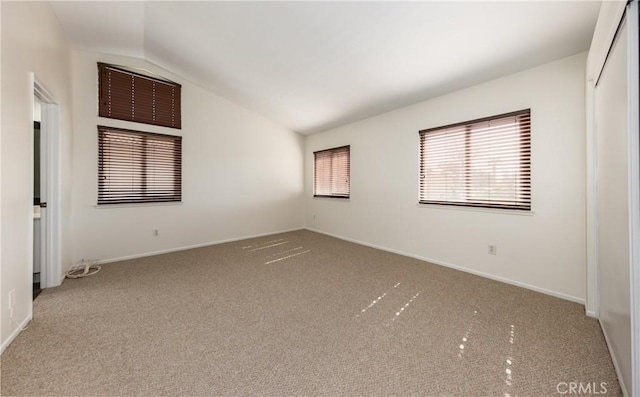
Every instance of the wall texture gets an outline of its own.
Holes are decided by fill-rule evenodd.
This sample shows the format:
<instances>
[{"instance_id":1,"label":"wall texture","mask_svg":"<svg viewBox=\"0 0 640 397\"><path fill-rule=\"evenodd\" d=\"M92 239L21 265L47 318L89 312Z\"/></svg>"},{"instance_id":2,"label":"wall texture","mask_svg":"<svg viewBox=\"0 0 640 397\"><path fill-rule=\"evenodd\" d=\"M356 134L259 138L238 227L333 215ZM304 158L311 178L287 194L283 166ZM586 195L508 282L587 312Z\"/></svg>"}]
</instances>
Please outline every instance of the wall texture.
<instances>
[{"instance_id":1,"label":"wall texture","mask_svg":"<svg viewBox=\"0 0 640 397\"><path fill-rule=\"evenodd\" d=\"M141 60L80 51L74 51L72 56L74 112L73 183L72 217L74 262L84 258L94 258L104 261L275 232L303 227L303 137L293 132L210 93L152 64ZM183 139L183 204L97 207L97 124L152 132L181 135ZM182 126L180 130L97 117L97 61L146 69L182 84ZM157 237L152 233L156 228L160 232Z\"/></svg>"},{"instance_id":2,"label":"wall texture","mask_svg":"<svg viewBox=\"0 0 640 397\"><path fill-rule=\"evenodd\" d=\"M3 99L1 113L2 140L1 145L2 195L1 202L2 219L1 262L0 266L2 299L4 304L11 290L16 290L16 303L13 315L15 321L11 321L7 303L0 306L2 348L18 333L18 324L22 325L31 317L32 299L31 281L33 250L32 244L33 234L33 112L32 87L30 81L30 72L54 96L61 108L61 207L63 214L70 214L71 158L72 135L71 129L70 45L49 4L42 2L1 2L1 42L2 50L1 89ZM69 217L64 215L61 226L62 255L63 267L70 262Z\"/></svg>"},{"instance_id":3,"label":"wall texture","mask_svg":"<svg viewBox=\"0 0 640 397\"><path fill-rule=\"evenodd\" d=\"M380 247L531 288L580 302L585 300L585 68L586 52L525 71L345 126L307 137L305 159L306 225L311 229ZM454 209L438 206L418 205L419 155L418 130L519 110L531 107L532 125L532 214L524 215L493 211ZM313 151L351 144L351 200L313 199ZM497 244L497 255L488 255L488 244Z\"/></svg>"}]
</instances>

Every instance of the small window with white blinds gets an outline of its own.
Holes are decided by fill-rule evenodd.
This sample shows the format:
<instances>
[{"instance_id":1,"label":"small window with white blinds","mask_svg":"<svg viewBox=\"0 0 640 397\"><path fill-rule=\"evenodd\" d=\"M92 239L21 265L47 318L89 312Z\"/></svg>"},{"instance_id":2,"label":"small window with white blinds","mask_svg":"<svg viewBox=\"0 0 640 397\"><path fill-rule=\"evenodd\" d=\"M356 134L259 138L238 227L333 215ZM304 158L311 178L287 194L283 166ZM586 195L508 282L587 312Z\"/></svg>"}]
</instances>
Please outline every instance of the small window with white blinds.
<instances>
[{"instance_id":1,"label":"small window with white blinds","mask_svg":"<svg viewBox=\"0 0 640 397\"><path fill-rule=\"evenodd\" d=\"M335 148L314 152L314 197L325 197L346 198L350 198L350 146L344 146Z\"/></svg>"},{"instance_id":2,"label":"small window with white blinds","mask_svg":"<svg viewBox=\"0 0 640 397\"><path fill-rule=\"evenodd\" d=\"M419 202L423 204L433 204L531 211L531 126L530 109L520 111L447 126L420 131L420 169Z\"/></svg>"},{"instance_id":3,"label":"small window with white blinds","mask_svg":"<svg viewBox=\"0 0 640 397\"><path fill-rule=\"evenodd\" d=\"M98 153L99 157L98 172L98 205L108 204L174 202L181 202L182 172L182 137L176 136L142 132L99 126L98 131Z\"/></svg>"}]
</instances>

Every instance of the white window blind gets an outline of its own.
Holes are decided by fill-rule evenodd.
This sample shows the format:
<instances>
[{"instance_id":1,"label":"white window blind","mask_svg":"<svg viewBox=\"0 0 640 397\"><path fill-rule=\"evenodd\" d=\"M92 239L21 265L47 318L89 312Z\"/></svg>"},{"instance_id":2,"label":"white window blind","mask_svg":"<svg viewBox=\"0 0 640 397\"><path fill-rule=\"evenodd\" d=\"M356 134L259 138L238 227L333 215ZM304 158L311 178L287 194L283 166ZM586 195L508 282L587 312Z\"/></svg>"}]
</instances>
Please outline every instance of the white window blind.
<instances>
[{"instance_id":1,"label":"white window blind","mask_svg":"<svg viewBox=\"0 0 640 397\"><path fill-rule=\"evenodd\" d=\"M531 130L530 109L452 125L420 131L420 172L419 203L522 210L531 211Z\"/></svg>"},{"instance_id":2,"label":"white window blind","mask_svg":"<svg viewBox=\"0 0 640 397\"><path fill-rule=\"evenodd\" d=\"M182 137L176 136L150 133L98 126L99 159L98 182L98 204L146 203L155 202L168 202L181 201L181 189Z\"/></svg>"},{"instance_id":3,"label":"white window blind","mask_svg":"<svg viewBox=\"0 0 640 397\"><path fill-rule=\"evenodd\" d=\"M350 198L350 146L344 146L335 148L314 152L314 197L325 197Z\"/></svg>"}]
</instances>

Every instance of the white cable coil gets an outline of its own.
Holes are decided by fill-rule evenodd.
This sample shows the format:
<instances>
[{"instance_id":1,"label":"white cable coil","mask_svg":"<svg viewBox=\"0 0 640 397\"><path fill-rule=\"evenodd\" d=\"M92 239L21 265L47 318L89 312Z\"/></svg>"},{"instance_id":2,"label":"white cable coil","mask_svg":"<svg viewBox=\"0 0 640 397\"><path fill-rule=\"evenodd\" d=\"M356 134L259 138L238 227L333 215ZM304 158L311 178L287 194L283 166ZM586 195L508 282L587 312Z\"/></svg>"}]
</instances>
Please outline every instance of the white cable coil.
<instances>
[{"instance_id":1,"label":"white cable coil","mask_svg":"<svg viewBox=\"0 0 640 397\"><path fill-rule=\"evenodd\" d=\"M67 271L66 277L71 279L80 278L86 277L97 273L101 270L101 266L97 265L98 259L83 259L74 266Z\"/></svg>"}]
</instances>

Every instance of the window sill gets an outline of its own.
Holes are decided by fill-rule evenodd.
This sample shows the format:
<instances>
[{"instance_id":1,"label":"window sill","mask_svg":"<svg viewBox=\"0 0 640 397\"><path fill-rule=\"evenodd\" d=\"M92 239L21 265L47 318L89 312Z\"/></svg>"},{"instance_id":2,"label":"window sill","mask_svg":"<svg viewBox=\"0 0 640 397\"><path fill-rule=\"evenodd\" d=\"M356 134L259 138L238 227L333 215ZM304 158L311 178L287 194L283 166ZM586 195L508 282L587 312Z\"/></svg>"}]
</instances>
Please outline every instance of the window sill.
<instances>
[{"instance_id":1,"label":"window sill","mask_svg":"<svg viewBox=\"0 0 640 397\"><path fill-rule=\"evenodd\" d=\"M93 207L97 209L102 209L125 208L132 208L145 207L168 206L178 206L184 204L181 200L180 202L159 202L153 203L155 202L143 203L134 203L112 204L104 204L100 205L96 204Z\"/></svg>"},{"instance_id":2,"label":"window sill","mask_svg":"<svg viewBox=\"0 0 640 397\"><path fill-rule=\"evenodd\" d=\"M468 207L452 205L434 204L424 204L418 203L417 206L419 208L423 208L440 209L454 211L481 212L499 214L509 215L524 216L534 216L535 214L534 210L528 211L513 210L501 209L497 209L478 207Z\"/></svg>"},{"instance_id":3,"label":"window sill","mask_svg":"<svg viewBox=\"0 0 640 397\"><path fill-rule=\"evenodd\" d=\"M314 196L311 198L315 199L324 200L328 200L333 201L331 200L346 201L346 202L350 201L350 197L330 196Z\"/></svg>"}]
</instances>

